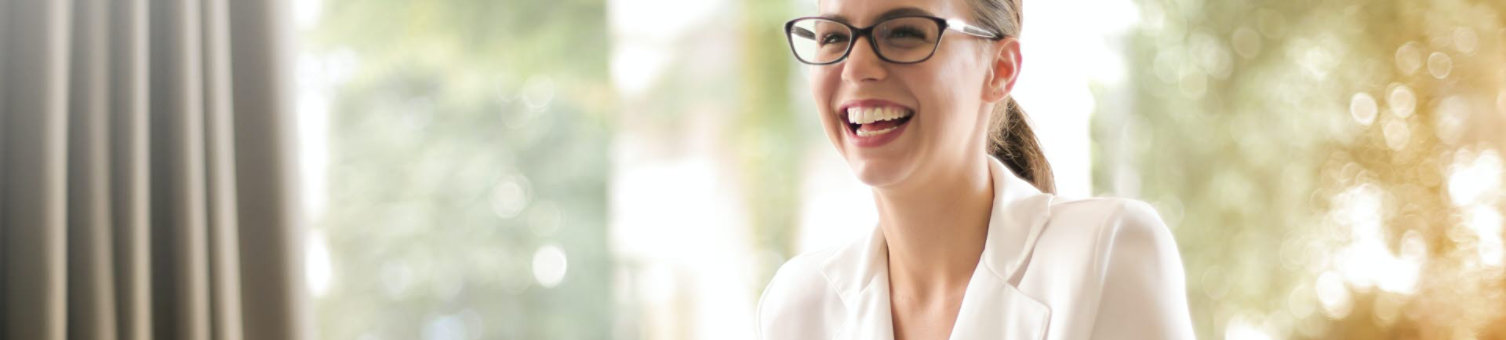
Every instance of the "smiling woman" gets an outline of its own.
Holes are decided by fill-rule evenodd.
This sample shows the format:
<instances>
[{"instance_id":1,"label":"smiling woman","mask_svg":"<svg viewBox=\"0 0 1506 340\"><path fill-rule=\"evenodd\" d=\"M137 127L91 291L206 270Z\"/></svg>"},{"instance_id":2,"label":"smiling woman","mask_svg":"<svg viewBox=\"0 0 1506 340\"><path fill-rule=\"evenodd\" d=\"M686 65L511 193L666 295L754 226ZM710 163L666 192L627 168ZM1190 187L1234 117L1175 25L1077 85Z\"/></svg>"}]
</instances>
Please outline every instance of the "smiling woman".
<instances>
[{"instance_id":1,"label":"smiling woman","mask_svg":"<svg viewBox=\"0 0 1506 340\"><path fill-rule=\"evenodd\" d=\"M1022 63L1018 37L1021 17L1018 0L864 1L826 0L819 3L822 16L793 19L784 26L795 59L810 66L810 87L827 137L861 182L871 187L880 219L870 236L840 247L800 255L785 263L766 288L758 312L760 335L767 339L843 338L866 339L1085 339L1127 338L1176 339L1192 338L1181 262L1174 240L1155 210L1141 202L1122 199L1065 199L1054 196L1051 173L1022 111L1010 96Z\"/></svg>"}]
</instances>

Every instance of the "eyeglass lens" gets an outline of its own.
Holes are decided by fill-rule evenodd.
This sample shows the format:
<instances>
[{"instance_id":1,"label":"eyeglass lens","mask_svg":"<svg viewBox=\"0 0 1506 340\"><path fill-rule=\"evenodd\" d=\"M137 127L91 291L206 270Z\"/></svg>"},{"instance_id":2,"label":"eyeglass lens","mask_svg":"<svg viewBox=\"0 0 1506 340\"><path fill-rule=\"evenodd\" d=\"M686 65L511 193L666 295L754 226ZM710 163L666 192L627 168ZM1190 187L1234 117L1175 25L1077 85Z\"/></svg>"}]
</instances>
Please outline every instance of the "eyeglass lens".
<instances>
[{"instance_id":1,"label":"eyeglass lens","mask_svg":"<svg viewBox=\"0 0 1506 340\"><path fill-rule=\"evenodd\" d=\"M882 22L872 28L872 42L882 58L892 62L903 63L919 62L929 57L936 48L941 28L939 24L931 19L919 17L889 19ZM806 63L823 64L835 62L845 57L854 45L855 33L849 26L832 20L813 18L808 18L795 21L788 32L790 41L797 58Z\"/></svg>"}]
</instances>

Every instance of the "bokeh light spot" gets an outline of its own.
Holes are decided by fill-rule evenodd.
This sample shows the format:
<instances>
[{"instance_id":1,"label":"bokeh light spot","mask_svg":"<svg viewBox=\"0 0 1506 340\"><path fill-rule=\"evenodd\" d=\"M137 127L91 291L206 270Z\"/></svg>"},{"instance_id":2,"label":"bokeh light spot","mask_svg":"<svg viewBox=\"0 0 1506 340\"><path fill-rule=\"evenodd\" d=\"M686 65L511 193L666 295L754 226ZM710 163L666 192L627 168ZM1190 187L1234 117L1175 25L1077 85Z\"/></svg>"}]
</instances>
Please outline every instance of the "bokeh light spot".
<instances>
[{"instance_id":1,"label":"bokeh light spot","mask_svg":"<svg viewBox=\"0 0 1506 340\"><path fill-rule=\"evenodd\" d=\"M551 244L541 247L534 253L532 262L533 274L536 281L541 287L550 288L557 286L563 279L567 271L567 259L566 254L563 249L556 245Z\"/></svg>"}]
</instances>

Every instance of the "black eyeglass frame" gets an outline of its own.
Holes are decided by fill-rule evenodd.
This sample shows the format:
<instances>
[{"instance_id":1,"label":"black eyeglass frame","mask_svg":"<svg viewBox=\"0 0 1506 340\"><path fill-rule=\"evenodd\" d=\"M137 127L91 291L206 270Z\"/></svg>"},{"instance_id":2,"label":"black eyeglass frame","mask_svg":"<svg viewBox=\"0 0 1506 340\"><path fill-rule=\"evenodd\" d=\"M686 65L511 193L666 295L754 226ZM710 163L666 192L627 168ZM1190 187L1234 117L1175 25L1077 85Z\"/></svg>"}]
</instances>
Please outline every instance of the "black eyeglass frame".
<instances>
[{"instance_id":1,"label":"black eyeglass frame","mask_svg":"<svg viewBox=\"0 0 1506 340\"><path fill-rule=\"evenodd\" d=\"M859 37L865 37L874 53L883 61L896 64L915 64L929 60L935 53L943 39L946 31L952 30L975 37L996 41L1004 39L1006 35L993 32L958 19L946 19L932 16L920 15L908 15L888 18L867 27L859 28L844 22L825 17L816 16L795 18L785 23L785 36L791 52L797 60L804 64L817 66L834 64L842 62L849 57L855 44ZM939 34L929 53L924 57L916 61L904 62L891 60L881 52L873 35L873 29L890 21L907 18L922 18L931 20L938 25ZM847 28L852 38L848 41L843 54L832 61L821 63L811 62L801 57L796 49L793 35L796 22L813 19L827 21L840 24Z\"/></svg>"}]
</instances>

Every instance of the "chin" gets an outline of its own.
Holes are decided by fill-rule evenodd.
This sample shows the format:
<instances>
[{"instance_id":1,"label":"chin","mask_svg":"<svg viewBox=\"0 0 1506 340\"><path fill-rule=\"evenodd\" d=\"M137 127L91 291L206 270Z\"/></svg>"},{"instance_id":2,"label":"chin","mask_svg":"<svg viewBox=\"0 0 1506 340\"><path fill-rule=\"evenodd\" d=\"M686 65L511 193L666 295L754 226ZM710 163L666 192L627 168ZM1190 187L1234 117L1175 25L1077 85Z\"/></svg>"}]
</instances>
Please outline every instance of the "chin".
<instances>
[{"instance_id":1,"label":"chin","mask_svg":"<svg viewBox=\"0 0 1506 340\"><path fill-rule=\"evenodd\" d=\"M865 159L857 157L849 157L847 161L852 171L859 181L873 188L880 188L891 187L903 182L913 171L915 163L908 159Z\"/></svg>"}]
</instances>

